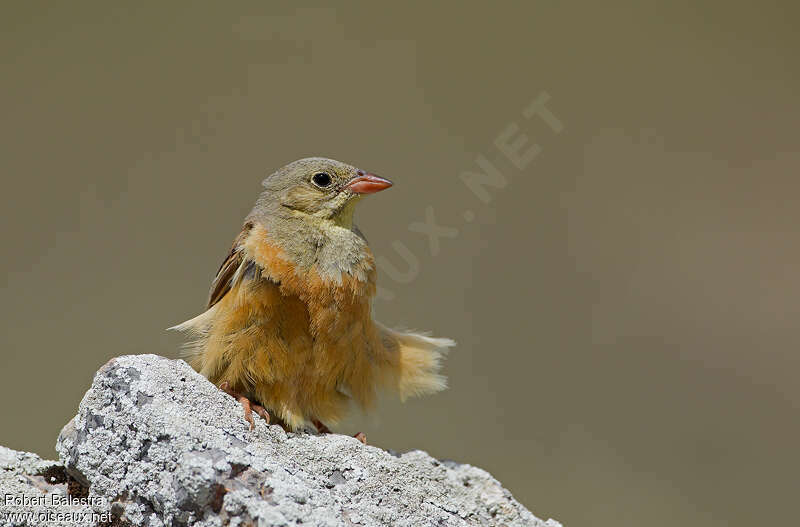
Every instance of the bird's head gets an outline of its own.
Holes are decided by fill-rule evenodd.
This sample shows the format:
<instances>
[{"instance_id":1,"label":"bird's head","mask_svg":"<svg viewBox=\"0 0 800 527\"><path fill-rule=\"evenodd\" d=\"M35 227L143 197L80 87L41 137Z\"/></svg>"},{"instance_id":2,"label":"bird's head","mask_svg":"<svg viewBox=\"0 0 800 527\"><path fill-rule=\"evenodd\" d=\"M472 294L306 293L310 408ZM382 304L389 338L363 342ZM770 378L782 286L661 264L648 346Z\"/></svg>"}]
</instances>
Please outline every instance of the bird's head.
<instances>
[{"instance_id":1,"label":"bird's head","mask_svg":"<svg viewBox=\"0 0 800 527\"><path fill-rule=\"evenodd\" d=\"M392 186L390 181L341 162L331 159L315 157L297 160L285 166L266 178L263 182L265 189L258 202L274 210L278 208L303 216L313 221L330 221L347 228L352 227L352 220L355 203L364 195L374 193Z\"/></svg>"}]
</instances>

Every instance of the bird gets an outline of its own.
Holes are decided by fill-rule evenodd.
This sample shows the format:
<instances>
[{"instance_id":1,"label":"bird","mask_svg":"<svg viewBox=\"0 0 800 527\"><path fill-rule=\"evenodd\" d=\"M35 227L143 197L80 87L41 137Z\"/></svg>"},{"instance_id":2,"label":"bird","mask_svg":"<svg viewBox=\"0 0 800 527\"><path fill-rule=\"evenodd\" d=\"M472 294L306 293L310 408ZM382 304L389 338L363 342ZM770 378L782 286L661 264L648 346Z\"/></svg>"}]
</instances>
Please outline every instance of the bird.
<instances>
[{"instance_id":1,"label":"bird","mask_svg":"<svg viewBox=\"0 0 800 527\"><path fill-rule=\"evenodd\" d=\"M194 369L240 402L250 427L254 429L253 412L289 431L307 430L330 434L329 425L338 424L353 404L365 411L373 410L378 392L394 393L402 400L445 390L448 381L440 372L445 353L456 343L451 339L430 337L426 333L391 329L372 318L377 276L376 261L362 232L354 223L355 206L362 198L393 186L391 181L342 162L320 156L293 161L262 180L263 189L212 282L205 312L171 328L191 336L184 346L185 357ZM363 432L355 436L366 444Z\"/></svg>"}]
</instances>

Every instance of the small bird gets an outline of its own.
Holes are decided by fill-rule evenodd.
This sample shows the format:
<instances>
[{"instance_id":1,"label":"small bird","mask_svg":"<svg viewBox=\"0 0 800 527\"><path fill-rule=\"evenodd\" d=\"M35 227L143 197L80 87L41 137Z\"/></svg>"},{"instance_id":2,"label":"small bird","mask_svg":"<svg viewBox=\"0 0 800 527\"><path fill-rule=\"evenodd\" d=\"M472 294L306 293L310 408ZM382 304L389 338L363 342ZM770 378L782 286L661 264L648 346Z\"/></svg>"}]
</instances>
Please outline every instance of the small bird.
<instances>
[{"instance_id":1,"label":"small bird","mask_svg":"<svg viewBox=\"0 0 800 527\"><path fill-rule=\"evenodd\" d=\"M352 400L364 410L370 410L380 389L397 393L401 399L436 392L446 388L446 380L439 372L442 355L455 341L390 329L372 319L372 301L376 291L376 265L367 241L353 222L354 208L361 197L392 187L390 181L336 160L316 157L294 161L263 180L264 188L213 280L205 313L171 328L187 332L194 338L185 346L191 366L241 403L247 420L253 428L252 411L269 421L271 416L289 432L314 426L319 433L330 433L329 425L341 420ZM365 442L361 432L355 436Z\"/></svg>"}]
</instances>

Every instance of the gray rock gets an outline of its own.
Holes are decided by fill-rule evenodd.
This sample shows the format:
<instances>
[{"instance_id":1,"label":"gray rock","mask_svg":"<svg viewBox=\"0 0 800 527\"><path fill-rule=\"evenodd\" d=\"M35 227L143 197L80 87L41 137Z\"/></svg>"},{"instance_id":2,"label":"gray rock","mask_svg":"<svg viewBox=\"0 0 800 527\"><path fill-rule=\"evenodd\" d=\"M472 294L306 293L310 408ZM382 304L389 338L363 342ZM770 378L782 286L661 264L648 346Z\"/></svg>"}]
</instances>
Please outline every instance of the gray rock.
<instances>
[{"instance_id":1,"label":"gray rock","mask_svg":"<svg viewBox=\"0 0 800 527\"><path fill-rule=\"evenodd\" d=\"M46 526L52 527L93 526L111 522L112 518L106 503L95 499L90 499L81 492L68 492L69 484L76 485L68 476L63 465L57 462L43 460L35 454L16 451L0 446L0 523L3 527Z\"/></svg>"},{"instance_id":2,"label":"gray rock","mask_svg":"<svg viewBox=\"0 0 800 527\"><path fill-rule=\"evenodd\" d=\"M558 527L558 522L538 520L487 472L468 465L441 462L418 450L397 455L341 435L290 434L259 419L251 432L239 405L184 363L152 355L117 357L101 368L80 405L78 415L63 428L56 447L65 471L112 514L116 525L159 526L276 526L291 525L338 526L465 526L469 525ZM24 470L35 473L46 462L30 458ZM34 492L16 486L14 492ZM24 461L8 461L22 466Z\"/></svg>"}]
</instances>

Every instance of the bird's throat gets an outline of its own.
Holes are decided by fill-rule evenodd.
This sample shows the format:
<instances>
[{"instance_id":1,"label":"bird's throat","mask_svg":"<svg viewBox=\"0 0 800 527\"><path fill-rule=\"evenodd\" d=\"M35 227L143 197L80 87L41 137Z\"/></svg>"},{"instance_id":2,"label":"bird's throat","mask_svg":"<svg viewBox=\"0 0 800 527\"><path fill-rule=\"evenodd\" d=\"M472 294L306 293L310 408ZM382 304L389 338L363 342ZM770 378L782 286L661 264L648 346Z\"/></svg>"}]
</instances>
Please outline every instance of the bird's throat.
<instances>
[{"instance_id":1,"label":"bird's throat","mask_svg":"<svg viewBox=\"0 0 800 527\"><path fill-rule=\"evenodd\" d=\"M256 219L263 230L262 238L270 245L277 246L296 267L298 271L303 272L314 266L326 278L339 282L343 273L350 274L361 280L366 279L367 273L373 266L371 253L366 242L354 226L353 222L355 199L338 210L336 214L326 217L306 214L299 211L283 211L283 215L265 215Z\"/></svg>"},{"instance_id":2,"label":"bird's throat","mask_svg":"<svg viewBox=\"0 0 800 527\"><path fill-rule=\"evenodd\" d=\"M352 229L355 207L358 200L359 202L359 197L352 198L338 211L331 218L335 225L347 229Z\"/></svg>"}]
</instances>

